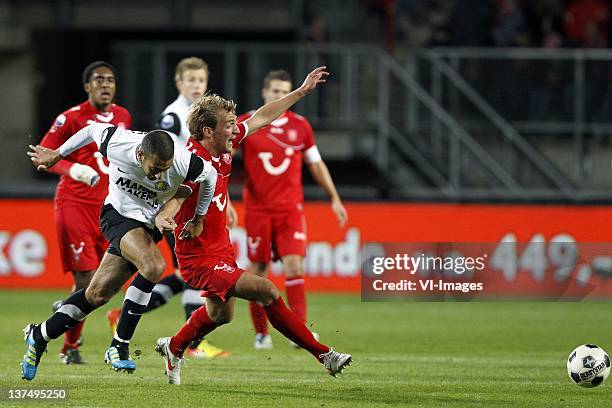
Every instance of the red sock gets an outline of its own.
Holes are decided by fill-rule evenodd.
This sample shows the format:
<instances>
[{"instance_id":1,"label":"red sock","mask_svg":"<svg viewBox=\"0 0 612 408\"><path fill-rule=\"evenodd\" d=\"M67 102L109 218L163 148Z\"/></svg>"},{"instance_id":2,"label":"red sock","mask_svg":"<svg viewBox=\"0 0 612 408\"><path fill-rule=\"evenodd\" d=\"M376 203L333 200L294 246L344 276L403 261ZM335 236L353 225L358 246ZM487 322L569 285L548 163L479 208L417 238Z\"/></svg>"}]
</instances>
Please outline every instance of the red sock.
<instances>
[{"instance_id":1,"label":"red sock","mask_svg":"<svg viewBox=\"0 0 612 408\"><path fill-rule=\"evenodd\" d=\"M65 333L64 344L64 349L72 348L76 348L78 347L77 343L81 335L85 321L81 321L75 326L69 330Z\"/></svg>"},{"instance_id":2,"label":"red sock","mask_svg":"<svg viewBox=\"0 0 612 408\"><path fill-rule=\"evenodd\" d=\"M299 275L294 277L285 279L285 288L289 305L291 309L303 323L306 323L306 302L304 278Z\"/></svg>"},{"instance_id":3,"label":"red sock","mask_svg":"<svg viewBox=\"0 0 612 408\"><path fill-rule=\"evenodd\" d=\"M172 353L179 358L182 357L183 353L192 341L204 336L214 330L218 326L215 322L211 320L207 313L205 305L197 309L171 339L169 348Z\"/></svg>"},{"instance_id":4,"label":"red sock","mask_svg":"<svg viewBox=\"0 0 612 408\"><path fill-rule=\"evenodd\" d=\"M249 303L250 312L254 328L257 334L261 333L268 336L268 327L266 313L263 307L253 302Z\"/></svg>"},{"instance_id":5,"label":"red sock","mask_svg":"<svg viewBox=\"0 0 612 408\"><path fill-rule=\"evenodd\" d=\"M282 298L280 297L264 308L264 309L269 320L273 327L283 334L284 336L308 351L319 360L319 355L329 352L330 348L316 341L310 331L291 310L287 308Z\"/></svg>"}]
</instances>

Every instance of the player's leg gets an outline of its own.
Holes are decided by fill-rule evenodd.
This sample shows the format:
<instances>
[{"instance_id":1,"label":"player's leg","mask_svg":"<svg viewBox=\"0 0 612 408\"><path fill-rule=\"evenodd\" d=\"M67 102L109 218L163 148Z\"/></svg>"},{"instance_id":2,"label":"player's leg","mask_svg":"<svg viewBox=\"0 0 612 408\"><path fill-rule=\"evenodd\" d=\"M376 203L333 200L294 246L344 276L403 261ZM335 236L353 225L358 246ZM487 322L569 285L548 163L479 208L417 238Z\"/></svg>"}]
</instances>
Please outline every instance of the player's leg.
<instances>
[{"instance_id":1,"label":"player's leg","mask_svg":"<svg viewBox=\"0 0 612 408\"><path fill-rule=\"evenodd\" d=\"M282 257L283 268L285 275L285 289L289 305L292 311L304 322L306 322L306 304L305 285L303 265L303 256L299 255L287 255Z\"/></svg>"},{"instance_id":2,"label":"player's leg","mask_svg":"<svg viewBox=\"0 0 612 408\"><path fill-rule=\"evenodd\" d=\"M206 303L194 312L187 321L177 332L172 338L170 348L173 353L180 358L193 340L206 335L221 325L229 323L233 318L234 299L230 298L225 302L218 297L206 298Z\"/></svg>"},{"instance_id":3,"label":"player's leg","mask_svg":"<svg viewBox=\"0 0 612 408\"><path fill-rule=\"evenodd\" d=\"M84 363L79 350L81 338L85 320L83 320L65 333L64 344L60 352L60 360L66 364L80 364ZM89 284L96 270L89 270L91 271L72 272L74 279L74 288L73 293L78 290L85 289Z\"/></svg>"},{"instance_id":4,"label":"player's leg","mask_svg":"<svg viewBox=\"0 0 612 408\"><path fill-rule=\"evenodd\" d=\"M160 280L154 287L152 291L150 300L144 312L146 313L156 309L164 305L175 295L182 292L184 287L184 284L179 272L177 259L174 253L175 240L174 235L169 234L164 236L172 254L175 273L167 276ZM120 307L107 312L107 319L111 329L111 333L115 332L121 313Z\"/></svg>"},{"instance_id":5,"label":"player's leg","mask_svg":"<svg viewBox=\"0 0 612 408\"><path fill-rule=\"evenodd\" d=\"M306 227L305 218L302 211L296 210L285 213L280 213L274 217L273 228L275 238L274 242L275 248L282 261L285 278L285 288L287 301L291 310L306 324L307 319L306 314L307 308L306 303L305 284L303 262L306 251ZM292 347L299 348L298 344L291 342ZM314 337L318 340L320 335L313 332Z\"/></svg>"},{"instance_id":6,"label":"player's leg","mask_svg":"<svg viewBox=\"0 0 612 408\"><path fill-rule=\"evenodd\" d=\"M256 302L262 305L272 326L284 335L284 336L309 352L320 362L324 365L331 375L341 372L344 367L351 364L351 355L339 353L327 346L318 342L302 321L290 310L286 306L278 290L270 280L248 273L243 273L238 279L230 293L233 296Z\"/></svg>"},{"instance_id":7,"label":"player's leg","mask_svg":"<svg viewBox=\"0 0 612 408\"><path fill-rule=\"evenodd\" d=\"M184 283L181 277L178 265L178 261L174 253L175 241L174 235L170 234L165 235L165 239L170 249L172 254L175 273L167 276L160 280L155 286L151 295L151 299L145 311L145 313L153 310L164 305L174 296L180 293L184 290Z\"/></svg>"},{"instance_id":8,"label":"player's leg","mask_svg":"<svg viewBox=\"0 0 612 408\"><path fill-rule=\"evenodd\" d=\"M104 252L98 253L98 240L101 234L98 224L100 213L100 207L93 205L63 205L55 209L55 220L60 246L60 252L64 271L72 273L74 281L72 292L86 288L101 260ZM83 330L84 320L66 332L63 346L60 352L60 360L67 364L75 364L82 363L79 350L79 341ZM56 301L53 306L54 312L61 307L61 301Z\"/></svg>"},{"instance_id":9,"label":"player's leg","mask_svg":"<svg viewBox=\"0 0 612 408\"><path fill-rule=\"evenodd\" d=\"M153 288L165 269L166 263L156 243L162 237L157 233L155 239L151 236L158 230L152 231L148 230L143 227L139 227L128 230L120 239L120 246L121 256L133 266L138 272L126 291L119 321L110 346L107 352L109 362L115 369L129 371L135 369L135 363L129 359L129 343L134 333L141 316L145 311L150 300Z\"/></svg>"},{"instance_id":10,"label":"player's leg","mask_svg":"<svg viewBox=\"0 0 612 408\"><path fill-rule=\"evenodd\" d=\"M166 337L158 339L155 349L164 358L164 368L170 384L180 384L180 372L183 355L188 348L190 343L197 339L205 336L214 330L218 327L231 321L233 317L234 303L234 299L231 298L225 301L220 298L215 296L206 298L206 304L197 309L177 332L173 337Z\"/></svg>"},{"instance_id":11,"label":"player's leg","mask_svg":"<svg viewBox=\"0 0 612 408\"><path fill-rule=\"evenodd\" d=\"M273 348L272 338L269 334L268 325L268 321L264 310L262 306L254 302L249 302L249 306L251 318L256 334L254 342L254 350L269 350ZM266 277L268 270L268 263L260 262L251 262L248 268L248 272L264 278Z\"/></svg>"},{"instance_id":12,"label":"player's leg","mask_svg":"<svg viewBox=\"0 0 612 408\"><path fill-rule=\"evenodd\" d=\"M120 257L107 253L104 257L100 265L87 289L81 289L76 291L63 301L61 306L51 317L41 324L30 324L24 329L27 348L26 354L22 361L22 377L31 381L35 376L39 362L48 342L59 337L68 330L75 326L94 310L108 302L127 280L131 274L128 263Z\"/></svg>"},{"instance_id":13,"label":"player's leg","mask_svg":"<svg viewBox=\"0 0 612 408\"><path fill-rule=\"evenodd\" d=\"M272 234L272 224L271 217L266 214L255 213L252 211L248 211L245 215L245 224L247 232L248 255L250 262L248 272L264 277L266 276L270 259ZM250 301L249 305L250 313L254 329L256 334L254 342L254 350L268 350L273 348L272 339L269 334L266 314L262 307L256 303Z\"/></svg>"},{"instance_id":14,"label":"player's leg","mask_svg":"<svg viewBox=\"0 0 612 408\"><path fill-rule=\"evenodd\" d=\"M210 342L204 337L198 337L191 342L186 352L188 356L198 358L222 358L230 356L231 353L218 347ZM197 289L186 283L182 296L182 303L185 311L186 321L191 317L193 313L205 304L205 298L201 298L201 290Z\"/></svg>"},{"instance_id":15,"label":"player's leg","mask_svg":"<svg viewBox=\"0 0 612 408\"><path fill-rule=\"evenodd\" d=\"M285 275L285 289L289 306L294 313L304 322L306 322L306 302L304 278L303 260L306 253L306 228L305 217L301 211L297 210L276 215L273 220L273 230L275 247L278 255L281 259L283 263L283 268Z\"/></svg>"}]
</instances>

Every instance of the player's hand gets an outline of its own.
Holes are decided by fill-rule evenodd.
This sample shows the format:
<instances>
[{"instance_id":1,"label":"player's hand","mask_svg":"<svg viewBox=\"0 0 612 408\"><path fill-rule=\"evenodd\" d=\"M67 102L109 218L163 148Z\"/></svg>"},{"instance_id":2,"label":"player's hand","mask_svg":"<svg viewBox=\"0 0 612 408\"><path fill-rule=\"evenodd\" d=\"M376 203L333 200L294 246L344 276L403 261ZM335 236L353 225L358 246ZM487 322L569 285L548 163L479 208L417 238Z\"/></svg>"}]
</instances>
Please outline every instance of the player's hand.
<instances>
[{"instance_id":1,"label":"player's hand","mask_svg":"<svg viewBox=\"0 0 612 408\"><path fill-rule=\"evenodd\" d=\"M237 212L234 207L230 204L227 208L227 214L226 212L227 222L227 227L231 229L237 226L238 222L238 216Z\"/></svg>"},{"instance_id":2,"label":"player's hand","mask_svg":"<svg viewBox=\"0 0 612 408\"><path fill-rule=\"evenodd\" d=\"M155 224L159 231L163 234L172 234L177 227L176 223L172 217L157 216L155 219Z\"/></svg>"},{"instance_id":3,"label":"player's hand","mask_svg":"<svg viewBox=\"0 0 612 408\"><path fill-rule=\"evenodd\" d=\"M74 163L69 170L69 174L72 179L79 181L91 187L96 185L100 181L100 177L98 173L91 167L87 165L83 165L79 163Z\"/></svg>"},{"instance_id":4,"label":"player's hand","mask_svg":"<svg viewBox=\"0 0 612 408\"><path fill-rule=\"evenodd\" d=\"M326 66L321 66L316 68L311 72L307 75L303 83L299 89L303 95L308 94L314 90L318 84L327 82L325 81L330 72L325 71Z\"/></svg>"},{"instance_id":5,"label":"player's hand","mask_svg":"<svg viewBox=\"0 0 612 408\"><path fill-rule=\"evenodd\" d=\"M30 151L27 152L38 171L42 171L48 169L54 165L62 158L57 150L53 150L39 145L29 145Z\"/></svg>"},{"instance_id":6,"label":"player's hand","mask_svg":"<svg viewBox=\"0 0 612 408\"><path fill-rule=\"evenodd\" d=\"M203 220L199 220L195 216L194 219L189 220L184 226L179 235L179 240L188 239L193 238L198 236L202 233L203 229Z\"/></svg>"},{"instance_id":7,"label":"player's hand","mask_svg":"<svg viewBox=\"0 0 612 408\"><path fill-rule=\"evenodd\" d=\"M339 222L340 227L343 227L346 223L348 219L347 211L340 200L334 200L331 205L333 211L337 218Z\"/></svg>"}]
</instances>

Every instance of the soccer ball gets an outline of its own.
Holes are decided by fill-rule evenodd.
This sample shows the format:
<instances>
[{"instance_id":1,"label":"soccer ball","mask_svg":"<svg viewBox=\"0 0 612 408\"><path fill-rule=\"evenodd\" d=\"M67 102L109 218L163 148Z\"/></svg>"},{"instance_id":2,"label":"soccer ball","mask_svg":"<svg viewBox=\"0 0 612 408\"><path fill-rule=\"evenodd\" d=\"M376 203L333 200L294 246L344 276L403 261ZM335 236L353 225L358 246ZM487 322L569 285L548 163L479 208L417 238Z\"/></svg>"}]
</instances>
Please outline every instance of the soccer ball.
<instances>
[{"instance_id":1,"label":"soccer ball","mask_svg":"<svg viewBox=\"0 0 612 408\"><path fill-rule=\"evenodd\" d=\"M584 387L594 387L600 385L607 379L610 372L610 359L607 353L601 348L592 344L585 344L578 347L571 352L567 361L567 368L568 374L574 383Z\"/></svg>"}]
</instances>

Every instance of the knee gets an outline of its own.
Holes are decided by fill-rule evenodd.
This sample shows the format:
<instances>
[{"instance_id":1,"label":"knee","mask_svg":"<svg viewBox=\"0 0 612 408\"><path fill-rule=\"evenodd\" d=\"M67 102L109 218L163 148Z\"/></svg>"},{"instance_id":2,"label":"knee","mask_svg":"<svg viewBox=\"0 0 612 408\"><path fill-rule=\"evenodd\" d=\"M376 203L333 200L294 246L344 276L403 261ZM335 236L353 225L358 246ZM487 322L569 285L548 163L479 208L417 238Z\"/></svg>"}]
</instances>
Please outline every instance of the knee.
<instances>
[{"instance_id":1,"label":"knee","mask_svg":"<svg viewBox=\"0 0 612 408\"><path fill-rule=\"evenodd\" d=\"M271 303L280 297L280 293L276 286L269 281L267 281L260 291L260 295L258 300L265 306L269 305Z\"/></svg>"},{"instance_id":2,"label":"knee","mask_svg":"<svg viewBox=\"0 0 612 408\"><path fill-rule=\"evenodd\" d=\"M142 265L138 272L149 280L153 282L157 282L165 270L166 268L166 263L163 257L159 256L161 257L156 257L145 260Z\"/></svg>"},{"instance_id":3,"label":"knee","mask_svg":"<svg viewBox=\"0 0 612 408\"><path fill-rule=\"evenodd\" d=\"M249 265L250 272L263 277L266 275L267 269L267 264L263 263L255 262Z\"/></svg>"},{"instance_id":4,"label":"knee","mask_svg":"<svg viewBox=\"0 0 612 408\"><path fill-rule=\"evenodd\" d=\"M291 278L303 275L303 268L301 260L291 260L284 265L284 271L285 275L287 278Z\"/></svg>"},{"instance_id":5,"label":"knee","mask_svg":"<svg viewBox=\"0 0 612 408\"><path fill-rule=\"evenodd\" d=\"M209 317L218 325L223 325L229 323L233 320L233 310L230 310L226 309L224 310L218 310L213 313L211 313Z\"/></svg>"},{"instance_id":6,"label":"knee","mask_svg":"<svg viewBox=\"0 0 612 408\"><path fill-rule=\"evenodd\" d=\"M97 308L104 305L110 301L114 294L112 294L100 288L93 287L89 286L86 290L85 295L88 302L93 306Z\"/></svg>"},{"instance_id":7,"label":"knee","mask_svg":"<svg viewBox=\"0 0 612 408\"><path fill-rule=\"evenodd\" d=\"M87 288L92 279L95 269L94 271L72 272L74 277L74 291Z\"/></svg>"}]
</instances>

